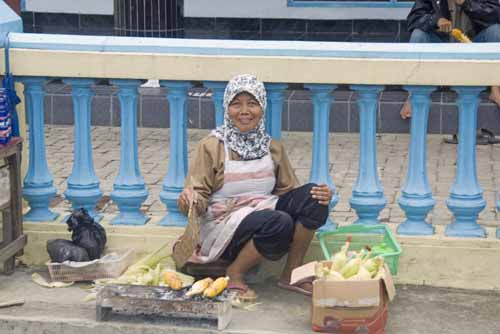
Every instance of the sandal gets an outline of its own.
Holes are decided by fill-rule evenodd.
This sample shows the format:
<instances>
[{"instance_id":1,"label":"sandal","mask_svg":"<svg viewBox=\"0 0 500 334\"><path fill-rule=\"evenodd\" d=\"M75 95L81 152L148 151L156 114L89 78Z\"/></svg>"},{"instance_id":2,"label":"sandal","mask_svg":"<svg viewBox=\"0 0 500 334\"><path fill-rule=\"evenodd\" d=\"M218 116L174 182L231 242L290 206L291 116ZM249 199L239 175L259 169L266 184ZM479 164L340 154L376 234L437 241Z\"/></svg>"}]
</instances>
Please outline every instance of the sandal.
<instances>
[{"instance_id":1,"label":"sandal","mask_svg":"<svg viewBox=\"0 0 500 334\"><path fill-rule=\"evenodd\" d=\"M458 144L458 139L457 134L453 134L451 138L443 138L443 142L449 144Z\"/></svg>"},{"instance_id":2,"label":"sandal","mask_svg":"<svg viewBox=\"0 0 500 334\"><path fill-rule=\"evenodd\" d=\"M312 283L312 281L310 280L303 280L298 282L293 284L294 285L289 284L279 281L277 284L278 287L284 289L295 292L300 293L307 296L312 296L312 291L310 291L301 287L304 283Z\"/></svg>"},{"instance_id":3,"label":"sandal","mask_svg":"<svg viewBox=\"0 0 500 334\"><path fill-rule=\"evenodd\" d=\"M481 135L486 137L488 141L489 144L495 144L500 143L500 138L496 138L495 134L490 130L485 128L481 128L477 131L481 133Z\"/></svg>"},{"instance_id":4,"label":"sandal","mask_svg":"<svg viewBox=\"0 0 500 334\"><path fill-rule=\"evenodd\" d=\"M227 289L231 293L242 302L251 302L256 301L257 297L256 293L245 284L243 283L229 283Z\"/></svg>"},{"instance_id":5,"label":"sandal","mask_svg":"<svg viewBox=\"0 0 500 334\"><path fill-rule=\"evenodd\" d=\"M477 134L476 137L476 145L485 145L490 144L490 137L484 135L480 130L484 130L483 129L479 129ZM443 141L444 143L451 144L458 144L458 136L457 134L453 134L451 138L444 138Z\"/></svg>"}]
</instances>

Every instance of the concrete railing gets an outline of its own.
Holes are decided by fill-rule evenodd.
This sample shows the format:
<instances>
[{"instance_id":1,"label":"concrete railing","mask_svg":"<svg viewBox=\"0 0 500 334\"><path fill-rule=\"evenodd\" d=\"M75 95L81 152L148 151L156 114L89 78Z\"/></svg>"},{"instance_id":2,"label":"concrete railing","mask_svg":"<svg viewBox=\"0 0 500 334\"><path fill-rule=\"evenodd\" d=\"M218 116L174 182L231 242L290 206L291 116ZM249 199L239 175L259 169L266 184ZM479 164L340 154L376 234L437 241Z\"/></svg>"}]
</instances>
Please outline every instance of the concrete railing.
<instances>
[{"instance_id":1,"label":"concrete railing","mask_svg":"<svg viewBox=\"0 0 500 334\"><path fill-rule=\"evenodd\" d=\"M112 224L143 225L149 219L139 209L149 195L138 167L137 140L137 96L141 79L156 78L167 91L165 99L170 111L170 133L169 162L160 197L168 212L159 225L182 226L186 223L176 204L176 199L182 188L187 171L186 100L191 81L200 81L213 91L217 125L222 122L222 97L225 84L232 76L241 73L253 73L266 83L269 99L266 123L271 135L278 140L281 136L283 95L288 83L304 83L311 93L314 109L313 147L310 181L329 184L335 190L329 171L329 118L333 90L340 84L347 84L357 93L360 127L360 155L358 179L353 188L350 204L359 217L357 223L376 224L386 201L377 171L376 122L379 95L386 85L403 85L411 95L412 115L407 177L398 202L408 218L397 230L400 235L433 235L434 227L425 220L435 204L426 172L426 136L431 94L437 86L448 85L458 94L459 123L456 177L446 204L454 216L454 222L447 225L446 236L485 237L485 229L477 223L478 214L487 206L476 173L476 127L479 93L488 85L500 85L500 44L434 45L246 41L131 38L10 33L8 37L11 70L23 84L29 125L29 167L24 183L24 198L29 202L30 210L25 217L25 221L52 221L58 215L49 209L49 201L57 194L47 163L44 139L44 83L50 78L60 78L72 87L75 119L74 161L64 194L74 207L87 207L98 220L101 216L93 210L102 193L93 165L90 126L92 92L91 87L95 79L108 78L117 87L121 110L121 164L110 196L120 209ZM5 61L0 57L0 72L4 71ZM332 210L339 199L336 194L331 203ZM331 222L323 228L335 228Z\"/></svg>"}]
</instances>

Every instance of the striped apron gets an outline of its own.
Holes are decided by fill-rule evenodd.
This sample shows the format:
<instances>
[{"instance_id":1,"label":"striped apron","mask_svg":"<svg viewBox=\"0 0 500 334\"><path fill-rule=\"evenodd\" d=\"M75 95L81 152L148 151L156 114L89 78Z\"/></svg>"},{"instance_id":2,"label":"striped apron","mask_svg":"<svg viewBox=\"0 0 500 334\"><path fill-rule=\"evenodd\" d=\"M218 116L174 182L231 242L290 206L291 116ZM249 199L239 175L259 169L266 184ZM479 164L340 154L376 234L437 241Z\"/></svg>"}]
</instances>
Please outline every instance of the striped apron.
<instances>
[{"instance_id":1,"label":"striped apron","mask_svg":"<svg viewBox=\"0 0 500 334\"><path fill-rule=\"evenodd\" d=\"M217 260L222 254L228 245L241 222L247 215L255 211L266 209L274 209L279 198L275 195L271 195L275 185L274 163L270 153L257 160L242 161L230 160L227 145L224 145L225 154L224 169L224 182L222 187L211 196L208 205L207 213L203 216L200 229L200 245L189 261L199 263L208 263Z\"/></svg>"}]
</instances>

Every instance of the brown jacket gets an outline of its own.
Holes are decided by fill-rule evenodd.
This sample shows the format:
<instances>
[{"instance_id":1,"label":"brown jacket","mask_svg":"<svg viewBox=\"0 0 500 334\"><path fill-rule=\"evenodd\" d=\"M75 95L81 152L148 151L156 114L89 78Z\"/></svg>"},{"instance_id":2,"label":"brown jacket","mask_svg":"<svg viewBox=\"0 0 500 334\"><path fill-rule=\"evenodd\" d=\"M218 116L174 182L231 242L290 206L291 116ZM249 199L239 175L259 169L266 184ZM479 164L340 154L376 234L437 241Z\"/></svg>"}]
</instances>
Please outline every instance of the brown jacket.
<instances>
[{"instance_id":1,"label":"brown jacket","mask_svg":"<svg viewBox=\"0 0 500 334\"><path fill-rule=\"evenodd\" d=\"M194 159L190 163L190 168L184 187L193 186L194 190L201 196L196 205L198 213L202 213L206 212L210 196L224 185L224 161L225 155L223 142L213 136L207 136L201 140L197 147ZM272 140L270 147L271 156L275 166L276 184L272 194L279 195L285 193L295 188L299 185L298 180L295 174L282 144L280 141ZM241 160L237 153L230 151L231 156L230 160Z\"/></svg>"}]
</instances>

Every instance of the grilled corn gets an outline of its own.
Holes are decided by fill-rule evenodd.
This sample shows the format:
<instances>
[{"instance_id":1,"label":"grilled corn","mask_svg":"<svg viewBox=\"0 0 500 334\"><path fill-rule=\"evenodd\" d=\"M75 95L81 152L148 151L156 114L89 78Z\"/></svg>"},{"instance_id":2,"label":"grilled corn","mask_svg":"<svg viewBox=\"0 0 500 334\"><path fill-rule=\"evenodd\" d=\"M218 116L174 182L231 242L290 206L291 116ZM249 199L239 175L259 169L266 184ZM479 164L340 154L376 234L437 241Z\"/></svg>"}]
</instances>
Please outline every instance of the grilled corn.
<instances>
[{"instance_id":1,"label":"grilled corn","mask_svg":"<svg viewBox=\"0 0 500 334\"><path fill-rule=\"evenodd\" d=\"M187 297L192 297L190 296L198 295L203 293L205 289L207 289L213 281L213 279L209 278L205 278L194 283L186 294Z\"/></svg>"},{"instance_id":2,"label":"grilled corn","mask_svg":"<svg viewBox=\"0 0 500 334\"><path fill-rule=\"evenodd\" d=\"M163 274L163 282L170 288L174 290L179 290L181 289L183 285L182 281L175 272L171 271L165 271Z\"/></svg>"},{"instance_id":3,"label":"grilled corn","mask_svg":"<svg viewBox=\"0 0 500 334\"><path fill-rule=\"evenodd\" d=\"M203 295L204 297L213 298L217 296L225 290L228 285L229 279L229 277L218 277L213 283L212 282L208 288L204 290Z\"/></svg>"}]
</instances>

